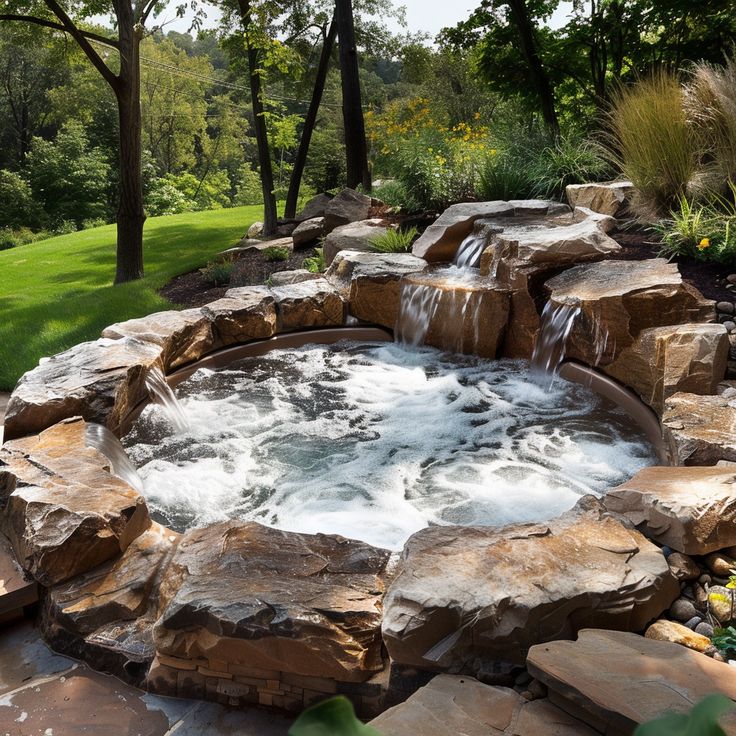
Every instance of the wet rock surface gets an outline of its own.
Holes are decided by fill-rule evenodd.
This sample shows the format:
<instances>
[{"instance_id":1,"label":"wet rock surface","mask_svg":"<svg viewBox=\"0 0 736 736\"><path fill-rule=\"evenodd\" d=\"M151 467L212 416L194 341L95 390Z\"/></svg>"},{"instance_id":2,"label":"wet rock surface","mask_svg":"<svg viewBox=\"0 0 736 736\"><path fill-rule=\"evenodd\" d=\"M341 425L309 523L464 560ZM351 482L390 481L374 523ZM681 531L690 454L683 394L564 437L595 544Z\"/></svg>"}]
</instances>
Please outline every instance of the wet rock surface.
<instances>
[{"instance_id":1,"label":"wet rock surface","mask_svg":"<svg viewBox=\"0 0 736 736\"><path fill-rule=\"evenodd\" d=\"M430 527L415 534L405 545L400 572L389 588L384 603L383 636L393 661L408 665L473 673L479 658L522 663L528 646L574 634L583 627L598 626L637 631L667 608L677 596L679 588L659 548L606 513L596 498L584 497L573 510L545 524L521 524L504 527Z\"/></svg>"},{"instance_id":2,"label":"wet rock surface","mask_svg":"<svg viewBox=\"0 0 736 736\"><path fill-rule=\"evenodd\" d=\"M13 479L6 486L0 525L12 544L16 557L26 571L43 585L53 585L88 571L122 552L151 525L147 508L142 496L109 472L109 460L85 444L85 423L80 419L63 421L38 435L6 443L0 451L0 473Z\"/></svg>"},{"instance_id":3,"label":"wet rock surface","mask_svg":"<svg viewBox=\"0 0 736 736\"><path fill-rule=\"evenodd\" d=\"M45 360L37 367L23 376L12 393L5 416L4 437L8 440L45 429L64 419L75 416L103 424L118 434L124 418L147 394L144 377L151 368L162 368L160 346L127 337L118 341L104 339L83 343Z\"/></svg>"},{"instance_id":4,"label":"wet rock surface","mask_svg":"<svg viewBox=\"0 0 736 736\"><path fill-rule=\"evenodd\" d=\"M360 542L327 535L307 535L283 532L253 523L225 522L185 533L180 542L165 575L161 591L161 615L155 626L154 639L159 655L210 662L210 668L228 677L229 668L249 667L359 683L383 668L380 633L381 601L388 553Z\"/></svg>"},{"instance_id":5,"label":"wet rock surface","mask_svg":"<svg viewBox=\"0 0 736 736\"><path fill-rule=\"evenodd\" d=\"M605 506L611 511L625 515L648 537L681 553L700 555L736 545L736 470L724 467L649 467L640 471L626 483L608 491L604 499Z\"/></svg>"},{"instance_id":6,"label":"wet rock surface","mask_svg":"<svg viewBox=\"0 0 736 736\"><path fill-rule=\"evenodd\" d=\"M400 280L405 275L422 271L427 268L427 262L410 254L389 254L340 251L325 275L349 304L350 314L359 319L393 329L396 324L400 300Z\"/></svg>"}]
</instances>

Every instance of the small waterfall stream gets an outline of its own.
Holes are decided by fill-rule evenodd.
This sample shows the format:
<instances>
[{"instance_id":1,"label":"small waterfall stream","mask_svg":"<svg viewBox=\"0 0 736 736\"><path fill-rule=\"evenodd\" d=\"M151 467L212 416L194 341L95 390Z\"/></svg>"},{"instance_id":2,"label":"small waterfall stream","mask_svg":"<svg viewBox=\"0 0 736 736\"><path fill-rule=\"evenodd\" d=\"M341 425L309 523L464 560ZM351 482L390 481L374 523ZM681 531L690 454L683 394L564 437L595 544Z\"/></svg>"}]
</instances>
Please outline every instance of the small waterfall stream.
<instances>
[{"instance_id":1,"label":"small waterfall stream","mask_svg":"<svg viewBox=\"0 0 736 736\"><path fill-rule=\"evenodd\" d=\"M581 312L580 306L575 304L561 304L554 307L551 302L547 302L542 313L541 326L533 352L531 362L532 371L553 376L556 375L565 357L567 341L573 327L575 320Z\"/></svg>"},{"instance_id":2,"label":"small waterfall stream","mask_svg":"<svg viewBox=\"0 0 736 736\"><path fill-rule=\"evenodd\" d=\"M146 376L146 386L153 401L162 406L168 419L173 425L177 433L186 433L190 428L189 423L181 406L161 370L157 368L150 368Z\"/></svg>"},{"instance_id":3,"label":"small waterfall stream","mask_svg":"<svg viewBox=\"0 0 736 736\"><path fill-rule=\"evenodd\" d=\"M479 267L482 254L487 244L487 237L485 233L479 234L473 231L463 240L458 249L453 260L453 264L460 268L475 268Z\"/></svg>"},{"instance_id":4,"label":"small waterfall stream","mask_svg":"<svg viewBox=\"0 0 736 736\"><path fill-rule=\"evenodd\" d=\"M140 493L143 493L143 482L137 471L136 467L130 459L119 439L105 426L95 423L88 423L85 432L85 442L87 446L98 451L110 461L112 473Z\"/></svg>"}]
</instances>

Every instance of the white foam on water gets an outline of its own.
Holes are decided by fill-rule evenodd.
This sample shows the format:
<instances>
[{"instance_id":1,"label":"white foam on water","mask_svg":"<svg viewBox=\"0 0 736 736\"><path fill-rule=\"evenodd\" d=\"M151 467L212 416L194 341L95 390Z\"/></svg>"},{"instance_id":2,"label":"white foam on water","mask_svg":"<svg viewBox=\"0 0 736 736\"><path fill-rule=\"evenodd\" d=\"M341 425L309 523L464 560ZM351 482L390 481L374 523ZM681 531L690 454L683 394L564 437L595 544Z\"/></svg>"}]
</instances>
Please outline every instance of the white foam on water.
<instances>
[{"instance_id":1,"label":"white foam on water","mask_svg":"<svg viewBox=\"0 0 736 736\"><path fill-rule=\"evenodd\" d=\"M430 348L407 349L398 345L341 343L335 346L307 346L250 358L221 371L200 370L176 390L191 427L185 435L174 435L160 407L148 406L124 442L141 475L150 507L177 530L231 518L253 520L288 531L336 533L392 549L399 549L410 534L430 524L498 524L549 519L571 507L582 494L602 492L656 461L654 451L621 410L610 406L588 389L556 379L549 391L528 379L528 364L517 361L488 361L473 357L445 354Z\"/></svg>"}]
</instances>

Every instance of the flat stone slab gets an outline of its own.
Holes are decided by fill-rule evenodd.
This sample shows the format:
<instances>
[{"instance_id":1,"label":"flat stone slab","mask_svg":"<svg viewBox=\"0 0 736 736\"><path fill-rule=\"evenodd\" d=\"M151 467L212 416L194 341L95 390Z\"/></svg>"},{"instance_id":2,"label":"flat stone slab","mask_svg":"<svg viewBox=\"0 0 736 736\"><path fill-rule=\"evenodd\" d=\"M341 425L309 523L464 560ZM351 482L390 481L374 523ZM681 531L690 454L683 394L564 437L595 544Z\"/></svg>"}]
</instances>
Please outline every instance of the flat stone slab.
<instances>
[{"instance_id":1,"label":"flat stone slab","mask_svg":"<svg viewBox=\"0 0 736 736\"><path fill-rule=\"evenodd\" d=\"M161 589L161 614L153 633L158 655L210 662L209 669L225 679L245 667L351 682L363 682L383 668L380 633L381 601L389 552L355 541L329 535L309 535L284 532L254 523L225 522L189 531L183 536L167 569Z\"/></svg>"},{"instance_id":2,"label":"flat stone slab","mask_svg":"<svg viewBox=\"0 0 736 736\"><path fill-rule=\"evenodd\" d=\"M407 253L392 254L368 253L353 251L340 251L326 273L326 277L348 302L350 314L359 319L394 329L398 315L400 300L400 281L403 276L425 270L428 264L423 260Z\"/></svg>"},{"instance_id":3,"label":"flat stone slab","mask_svg":"<svg viewBox=\"0 0 736 736\"><path fill-rule=\"evenodd\" d=\"M277 311L278 331L286 331L317 327L340 326L344 324L346 313L346 305L340 293L324 278L310 279L271 289Z\"/></svg>"},{"instance_id":4,"label":"flat stone slab","mask_svg":"<svg viewBox=\"0 0 736 736\"><path fill-rule=\"evenodd\" d=\"M736 462L736 396L732 395L701 396L689 393L678 393L667 399L662 417L662 424L664 437L669 446L672 462L678 465L713 465L721 461Z\"/></svg>"},{"instance_id":5,"label":"flat stone slab","mask_svg":"<svg viewBox=\"0 0 736 736\"><path fill-rule=\"evenodd\" d=\"M578 718L588 717L590 723L606 734L630 733L638 725L670 712L686 712L707 695L718 692L736 700L736 669L678 644L650 639L632 633L596 630L580 631L577 641L557 641L535 646L530 650L527 665L530 673L549 687L551 699L560 707L573 709ZM736 734L736 720L730 715L720 723L728 735Z\"/></svg>"},{"instance_id":6,"label":"flat stone slab","mask_svg":"<svg viewBox=\"0 0 736 736\"><path fill-rule=\"evenodd\" d=\"M405 545L400 571L388 589L384 602L383 637L393 661L403 665L472 673L485 661L523 662L528 647L544 641L573 636L581 627L600 626L617 629L639 630L668 607L680 592L661 550L636 531L628 528L606 513L597 498L586 496L570 511L546 523L490 527L433 526L415 533Z\"/></svg>"},{"instance_id":7,"label":"flat stone slab","mask_svg":"<svg viewBox=\"0 0 736 736\"><path fill-rule=\"evenodd\" d=\"M161 347L141 340L127 338L118 340L101 339L94 342L81 343L68 350L43 360L38 367L23 375L12 394L6 411L4 433L5 441L43 430L62 420L75 416L103 424L117 434L126 415L148 394L145 384L146 375L151 368L162 368Z\"/></svg>"},{"instance_id":8,"label":"flat stone slab","mask_svg":"<svg viewBox=\"0 0 736 736\"><path fill-rule=\"evenodd\" d=\"M626 207L634 190L633 184L629 181L612 181L614 182L577 184L568 185L565 191L567 200L571 207L586 207L596 212L615 217Z\"/></svg>"},{"instance_id":9,"label":"flat stone slab","mask_svg":"<svg viewBox=\"0 0 736 736\"><path fill-rule=\"evenodd\" d=\"M649 467L641 470L627 482L608 491L604 499L605 506L611 511L623 514L633 522L643 534L672 549L690 555L703 555L736 545L736 469L725 467Z\"/></svg>"},{"instance_id":10,"label":"flat stone slab","mask_svg":"<svg viewBox=\"0 0 736 736\"><path fill-rule=\"evenodd\" d=\"M369 723L384 736L459 736L558 736L595 736L596 732L558 708L545 699L528 701L512 689L485 685L470 677L438 675L403 703L388 710Z\"/></svg>"},{"instance_id":11,"label":"flat stone slab","mask_svg":"<svg viewBox=\"0 0 736 736\"><path fill-rule=\"evenodd\" d=\"M112 339L133 338L156 345L162 348L161 358L165 372L184 364L195 361L214 349L216 342L212 323L199 308L180 311L165 311L111 325L103 330L101 337Z\"/></svg>"},{"instance_id":12,"label":"flat stone slab","mask_svg":"<svg viewBox=\"0 0 736 736\"><path fill-rule=\"evenodd\" d=\"M4 509L0 519L0 526L11 542L16 558L26 571L46 587L83 573L120 554L149 527L150 521L145 499L123 481L109 473L109 461L99 452L86 446L85 437L86 423L78 418L59 423L37 435L5 443L0 451L0 486Z\"/></svg>"}]
</instances>

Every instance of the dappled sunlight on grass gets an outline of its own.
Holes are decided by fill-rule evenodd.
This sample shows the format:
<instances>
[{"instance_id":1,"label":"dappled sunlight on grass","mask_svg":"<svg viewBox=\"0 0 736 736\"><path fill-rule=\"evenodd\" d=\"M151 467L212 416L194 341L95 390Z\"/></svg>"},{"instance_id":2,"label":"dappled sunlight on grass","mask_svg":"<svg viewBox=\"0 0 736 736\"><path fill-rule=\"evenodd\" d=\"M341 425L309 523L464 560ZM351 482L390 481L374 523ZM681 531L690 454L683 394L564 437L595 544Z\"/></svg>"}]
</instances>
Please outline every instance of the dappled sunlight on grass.
<instances>
[{"instance_id":1,"label":"dappled sunlight on grass","mask_svg":"<svg viewBox=\"0 0 736 736\"><path fill-rule=\"evenodd\" d=\"M154 218L147 220L144 240L146 277L138 282L112 287L115 267L115 227L111 225L61 236L0 252L0 390L10 390L22 373L36 365L40 357L53 354L82 341L96 339L103 328L109 324L171 307L156 291L174 276L202 266L217 253L234 244L261 214L260 207L243 207Z\"/></svg>"}]
</instances>

